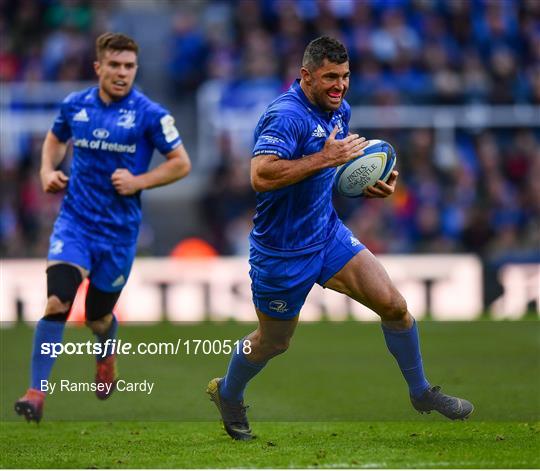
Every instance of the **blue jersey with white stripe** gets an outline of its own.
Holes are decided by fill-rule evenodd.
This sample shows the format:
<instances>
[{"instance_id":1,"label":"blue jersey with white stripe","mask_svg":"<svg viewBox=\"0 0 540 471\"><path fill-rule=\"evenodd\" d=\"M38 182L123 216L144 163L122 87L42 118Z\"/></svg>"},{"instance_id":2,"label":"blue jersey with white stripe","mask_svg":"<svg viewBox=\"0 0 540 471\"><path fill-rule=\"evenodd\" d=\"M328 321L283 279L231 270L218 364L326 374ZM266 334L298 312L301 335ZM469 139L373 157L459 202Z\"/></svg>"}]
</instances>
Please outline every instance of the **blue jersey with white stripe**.
<instances>
[{"instance_id":1,"label":"blue jersey with white stripe","mask_svg":"<svg viewBox=\"0 0 540 471\"><path fill-rule=\"evenodd\" d=\"M324 169L297 183L280 189L257 194L257 206L251 238L253 245L259 250L270 255L291 252L295 254L308 253L320 249L337 228L338 217L332 204L332 186L336 168ZM252 156L267 154L275 155L283 159L294 160L320 151L336 124L339 130L335 139L343 139L349 133L350 107L344 100L339 109L332 113L324 112L307 99L297 80L287 91L271 103L260 119L255 130L255 145Z\"/></svg>"},{"instance_id":2,"label":"blue jersey with white stripe","mask_svg":"<svg viewBox=\"0 0 540 471\"><path fill-rule=\"evenodd\" d=\"M149 99L136 89L132 89L128 95L120 100L107 104L100 99L97 86L69 95L64 101L51 130L61 142L73 141L73 159L67 191L62 203L58 223L73 224L95 239L131 245L137 238L141 216L140 192L130 196L123 196L117 193L111 181L111 176L117 168L125 168L135 175L145 173L148 169L154 149L165 155L181 144L181 139L174 125L174 119L164 108Z\"/></svg>"}]
</instances>

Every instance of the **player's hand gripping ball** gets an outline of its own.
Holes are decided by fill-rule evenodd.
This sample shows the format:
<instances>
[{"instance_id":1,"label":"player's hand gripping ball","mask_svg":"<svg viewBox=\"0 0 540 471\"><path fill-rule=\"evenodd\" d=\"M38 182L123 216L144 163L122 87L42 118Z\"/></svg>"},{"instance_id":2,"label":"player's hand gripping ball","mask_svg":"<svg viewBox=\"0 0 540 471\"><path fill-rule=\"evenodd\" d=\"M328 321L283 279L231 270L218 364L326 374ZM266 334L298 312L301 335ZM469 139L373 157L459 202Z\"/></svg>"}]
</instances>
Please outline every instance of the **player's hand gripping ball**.
<instances>
[{"instance_id":1,"label":"player's hand gripping ball","mask_svg":"<svg viewBox=\"0 0 540 471\"><path fill-rule=\"evenodd\" d=\"M396 162L396 154L394 149L388 142L381 140L370 140L362 155L338 167L334 179L334 186L337 192L342 195L348 197L360 197L368 186L374 186L379 179L386 182L391 174Z\"/></svg>"}]
</instances>

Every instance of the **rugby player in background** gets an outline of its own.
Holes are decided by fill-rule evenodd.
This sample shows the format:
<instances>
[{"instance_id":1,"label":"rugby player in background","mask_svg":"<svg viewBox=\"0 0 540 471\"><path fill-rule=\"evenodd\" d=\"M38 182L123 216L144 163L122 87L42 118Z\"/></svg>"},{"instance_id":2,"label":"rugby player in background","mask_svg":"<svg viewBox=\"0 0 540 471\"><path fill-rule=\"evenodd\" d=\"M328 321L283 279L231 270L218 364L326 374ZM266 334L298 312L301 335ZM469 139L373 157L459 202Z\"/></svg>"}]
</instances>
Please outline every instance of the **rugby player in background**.
<instances>
[{"instance_id":1,"label":"rugby player in background","mask_svg":"<svg viewBox=\"0 0 540 471\"><path fill-rule=\"evenodd\" d=\"M424 375L416 322L408 311L406 303L379 262L339 219L332 204L332 185L336 167L362 154L368 141L356 134L349 134L350 107L344 99L349 83L349 63L346 48L334 38L322 37L311 42L305 50L300 79L270 105L259 121L255 131L255 146L251 163L251 181L257 196L257 207L250 239L250 261L253 299L259 322L258 328L246 337L251 349L245 353L240 349L234 352L225 377L212 379L206 389L220 413L226 430L233 439L248 440L253 437L247 418L243 398L244 390L249 380L261 371L271 358L286 351L297 324L300 310L309 292L315 283L342 293L367 306L380 316L386 345L396 360L408 385L411 402L415 409L421 412L437 411L451 419L464 419L472 413L473 407L469 401L443 394L438 386L431 386ZM398 174L394 170L386 184L382 181L364 191L366 197L389 197L394 191Z\"/></svg>"},{"instance_id":2,"label":"rugby player in background","mask_svg":"<svg viewBox=\"0 0 540 471\"><path fill-rule=\"evenodd\" d=\"M70 94L62 103L59 114L44 141L40 174L43 190L49 194L67 190L50 239L47 268L47 302L43 318L36 325L31 363L30 389L15 404L15 411L30 421L40 422L46 393L42 389L42 382L48 379L55 359L41 352L41 344L62 342L64 328L79 285L88 276L89 286L85 302L86 322L101 345L101 354L97 356L95 383L107 386L96 390L99 399L106 399L114 389L116 378L115 355L106 349L117 334L117 321L113 309L128 278L136 251L136 244L141 218L141 191L171 183L186 176L191 168L190 160L169 112L133 87L137 70L138 46L134 40L120 33L105 33L97 38L95 69L99 86ZM65 156L68 140L73 141L73 160L69 177L58 168ZM149 171L149 164L155 148L166 157L166 161Z\"/></svg>"}]
</instances>

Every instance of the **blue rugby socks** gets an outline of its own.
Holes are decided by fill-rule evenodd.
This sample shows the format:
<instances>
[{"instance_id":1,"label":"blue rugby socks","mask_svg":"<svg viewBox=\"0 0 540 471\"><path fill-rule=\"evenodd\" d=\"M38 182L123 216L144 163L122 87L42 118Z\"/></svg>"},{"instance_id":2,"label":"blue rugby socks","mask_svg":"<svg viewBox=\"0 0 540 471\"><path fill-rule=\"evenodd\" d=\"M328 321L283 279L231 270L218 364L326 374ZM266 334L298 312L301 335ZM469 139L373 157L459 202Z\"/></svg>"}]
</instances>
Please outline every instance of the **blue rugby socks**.
<instances>
[{"instance_id":1,"label":"blue rugby socks","mask_svg":"<svg viewBox=\"0 0 540 471\"><path fill-rule=\"evenodd\" d=\"M116 338L118 327L118 322L116 317L113 312L112 317L112 321L110 326L108 330L102 335L95 334L97 340L101 345L101 353L96 356L97 361L102 361L109 356L110 356L113 351L113 342ZM107 344L107 339L109 341Z\"/></svg>"},{"instance_id":2,"label":"blue rugby socks","mask_svg":"<svg viewBox=\"0 0 540 471\"><path fill-rule=\"evenodd\" d=\"M430 386L424 375L422 360L419 343L418 331L416 321L414 321L413 326L407 330L393 330L382 325L382 328L388 349L395 358L408 385L411 397L420 397Z\"/></svg>"},{"instance_id":3,"label":"blue rugby socks","mask_svg":"<svg viewBox=\"0 0 540 471\"><path fill-rule=\"evenodd\" d=\"M65 325L65 320L50 320L46 318L42 318L36 325L34 336L33 350L31 360L31 388L41 391L42 381L49 379L50 373L56 358L54 356L54 344L62 342Z\"/></svg>"},{"instance_id":4,"label":"blue rugby socks","mask_svg":"<svg viewBox=\"0 0 540 471\"><path fill-rule=\"evenodd\" d=\"M242 401L245 388L248 382L263 369L267 362L261 363L253 363L249 361L241 350L239 351L235 348L229 364L227 373L220 385L220 395L225 399L229 401Z\"/></svg>"}]
</instances>

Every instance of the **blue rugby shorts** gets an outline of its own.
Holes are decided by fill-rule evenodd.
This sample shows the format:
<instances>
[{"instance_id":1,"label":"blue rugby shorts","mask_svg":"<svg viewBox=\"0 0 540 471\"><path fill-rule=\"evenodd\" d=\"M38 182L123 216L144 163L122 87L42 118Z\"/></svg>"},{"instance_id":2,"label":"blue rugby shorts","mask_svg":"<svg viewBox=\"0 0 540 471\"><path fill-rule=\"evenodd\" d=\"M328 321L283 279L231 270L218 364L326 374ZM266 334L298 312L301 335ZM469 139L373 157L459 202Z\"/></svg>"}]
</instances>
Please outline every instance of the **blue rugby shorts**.
<instances>
[{"instance_id":1,"label":"blue rugby shorts","mask_svg":"<svg viewBox=\"0 0 540 471\"><path fill-rule=\"evenodd\" d=\"M339 271L344 267L347 262L365 247L340 220L337 230L324 247L318 251L301 255L294 255L286 254L275 256L265 254L256 249L252 244L250 248L250 272L253 301L256 308L269 316L279 319L292 319L298 315L304 303L307 296L315 283L322 286Z\"/></svg>"},{"instance_id":2,"label":"blue rugby shorts","mask_svg":"<svg viewBox=\"0 0 540 471\"><path fill-rule=\"evenodd\" d=\"M84 234L75 224L58 218L55 224L51 235L47 260L52 261L59 261L77 265L89 271L89 277L93 285L104 292L118 292L124 287L128 279L136 252L136 243L128 245L114 244L109 241L97 240Z\"/></svg>"}]
</instances>

